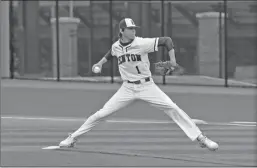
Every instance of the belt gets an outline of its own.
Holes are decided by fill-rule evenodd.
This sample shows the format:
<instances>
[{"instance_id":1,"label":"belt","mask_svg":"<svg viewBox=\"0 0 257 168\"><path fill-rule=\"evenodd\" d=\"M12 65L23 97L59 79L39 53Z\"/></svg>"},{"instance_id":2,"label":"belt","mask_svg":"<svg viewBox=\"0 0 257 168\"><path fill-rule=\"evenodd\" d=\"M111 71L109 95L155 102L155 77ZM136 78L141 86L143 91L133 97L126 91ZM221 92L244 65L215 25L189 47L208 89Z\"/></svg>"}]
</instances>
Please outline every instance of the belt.
<instances>
[{"instance_id":1,"label":"belt","mask_svg":"<svg viewBox=\"0 0 257 168\"><path fill-rule=\"evenodd\" d=\"M141 84L143 82L140 80L136 80L138 81L126 81L129 83L137 84ZM148 77L142 80L146 81L144 82L149 82L150 81L150 77Z\"/></svg>"}]
</instances>

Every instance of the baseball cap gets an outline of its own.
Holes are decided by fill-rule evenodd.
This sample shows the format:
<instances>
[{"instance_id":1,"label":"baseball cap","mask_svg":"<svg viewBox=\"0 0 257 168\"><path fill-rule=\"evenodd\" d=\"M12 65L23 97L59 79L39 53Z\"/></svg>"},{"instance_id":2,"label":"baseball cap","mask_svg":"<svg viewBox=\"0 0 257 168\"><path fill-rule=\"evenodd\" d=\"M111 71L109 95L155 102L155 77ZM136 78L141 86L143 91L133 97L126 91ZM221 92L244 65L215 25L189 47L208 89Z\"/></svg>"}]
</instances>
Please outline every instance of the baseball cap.
<instances>
[{"instance_id":1,"label":"baseball cap","mask_svg":"<svg viewBox=\"0 0 257 168\"><path fill-rule=\"evenodd\" d=\"M139 28L139 26L136 26L134 22L131 18L125 18L121 20L119 24L119 27L120 29L132 27Z\"/></svg>"}]
</instances>

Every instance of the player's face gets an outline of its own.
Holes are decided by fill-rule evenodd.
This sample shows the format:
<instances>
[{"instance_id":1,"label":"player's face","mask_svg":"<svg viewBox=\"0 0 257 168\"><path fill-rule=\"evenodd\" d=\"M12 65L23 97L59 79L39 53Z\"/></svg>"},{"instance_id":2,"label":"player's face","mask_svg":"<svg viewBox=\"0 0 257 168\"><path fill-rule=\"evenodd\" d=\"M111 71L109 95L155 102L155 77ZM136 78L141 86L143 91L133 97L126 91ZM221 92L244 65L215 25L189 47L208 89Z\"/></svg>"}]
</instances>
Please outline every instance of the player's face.
<instances>
[{"instance_id":1,"label":"player's face","mask_svg":"<svg viewBox=\"0 0 257 168\"><path fill-rule=\"evenodd\" d=\"M135 38L136 31L134 27L130 27L132 28L125 28L123 33L123 37L127 38L127 39L131 40Z\"/></svg>"}]
</instances>

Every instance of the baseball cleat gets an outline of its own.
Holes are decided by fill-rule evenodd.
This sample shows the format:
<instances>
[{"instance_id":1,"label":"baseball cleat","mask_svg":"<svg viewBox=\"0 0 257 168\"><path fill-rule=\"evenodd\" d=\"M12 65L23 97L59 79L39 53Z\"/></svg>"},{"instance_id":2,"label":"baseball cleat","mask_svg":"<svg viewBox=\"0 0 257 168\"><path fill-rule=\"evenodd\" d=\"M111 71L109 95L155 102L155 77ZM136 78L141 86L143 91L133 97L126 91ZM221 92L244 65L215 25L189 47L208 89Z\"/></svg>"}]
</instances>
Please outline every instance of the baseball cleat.
<instances>
[{"instance_id":1,"label":"baseball cleat","mask_svg":"<svg viewBox=\"0 0 257 168\"><path fill-rule=\"evenodd\" d=\"M205 148L207 148L211 151L216 151L219 147L219 145L215 142L211 140L205 136L201 134L197 139L199 143L200 147Z\"/></svg>"},{"instance_id":2,"label":"baseball cleat","mask_svg":"<svg viewBox=\"0 0 257 168\"><path fill-rule=\"evenodd\" d=\"M74 147L76 142L77 142L77 139L76 139L70 136L73 134L69 134L69 136L64 140L60 142L59 146L62 147L73 148Z\"/></svg>"}]
</instances>

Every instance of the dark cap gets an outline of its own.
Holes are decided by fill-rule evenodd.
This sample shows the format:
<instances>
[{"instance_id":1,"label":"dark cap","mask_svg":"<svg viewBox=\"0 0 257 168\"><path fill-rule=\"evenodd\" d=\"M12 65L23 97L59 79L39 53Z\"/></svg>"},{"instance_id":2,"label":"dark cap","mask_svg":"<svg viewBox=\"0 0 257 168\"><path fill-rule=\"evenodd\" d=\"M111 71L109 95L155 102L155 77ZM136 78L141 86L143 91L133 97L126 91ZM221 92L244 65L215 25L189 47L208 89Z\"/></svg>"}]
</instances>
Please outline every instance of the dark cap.
<instances>
[{"instance_id":1,"label":"dark cap","mask_svg":"<svg viewBox=\"0 0 257 168\"><path fill-rule=\"evenodd\" d=\"M122 29L132 27L139 28L139 26L136 26L134 22L131 18L125 18L121 20L119 24L119 28Z\"/></svg>"}]
</instances>

